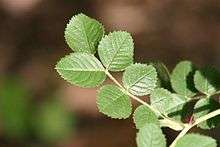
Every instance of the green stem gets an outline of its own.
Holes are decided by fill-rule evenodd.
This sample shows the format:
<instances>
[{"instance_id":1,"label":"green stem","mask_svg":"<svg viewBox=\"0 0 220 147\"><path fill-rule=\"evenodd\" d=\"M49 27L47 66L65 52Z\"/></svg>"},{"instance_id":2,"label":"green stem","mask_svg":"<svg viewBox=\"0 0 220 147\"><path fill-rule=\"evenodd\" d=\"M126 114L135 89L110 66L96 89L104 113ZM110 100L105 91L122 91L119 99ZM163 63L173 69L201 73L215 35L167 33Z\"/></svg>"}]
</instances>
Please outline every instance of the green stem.
<instances>
[{"instance_id":1,"label":"green stem","mask_svg":"<svg viewBox=\"0 0 220 147\"><path fill-rule=\"evenodd\" d=\"M175 139L170 146L171 147L175 147L177 142L178 142L178 140L184 136L189 130L198 124L209 119L218 115L220 115L220 109L216 110L212 112L197 119L196 120L193 124L186 125L185 127Z\"/></svg>"},{"instance_id":2,"label":"green stem","mask_svg":"<svg viewBox=\"0 0 220 147\"><path fill-rule=\"evenodd\" d=\"M150 109L157 114L158 114L162 117L165 118L160 112L153 107L149 105L149 104L137 97L133 95L126 90L125 89L108 71L106 71L106 75L117 85L123 90L123 92L135 100L146 106Z\"/></svg>"},{"instance_id":3,"label":"green stem","mask_svg":"<svg viewBox=\"0 0 220 147\"><path fill-rule=\"evenodd\" d=\"M212 112L197 119L193 124L193 126L194 126L200 123L209 119L218 115L220 115L220 109L218 109Z\"/></svg>"},{"instance_id":4,"label":"green stem","mask_svg":"<svg viewBox=\"0 0 220 147\"><path fill-rule=\"evenodd\" d=\"M220 91L218 91L213 94L215 95L220 94Z\"/></svg>"},{"instance_id":5,"label":"green stem","mask_svg":"<svg viewBox=\"0 0 220 147\"><path fill-rule=\"evenodd\" d=\"M182 130L184 126L183 124L172 120L173 119L168 118L163 115L156 109L141 99L130 93L110 74L112 73L110 73L106 70L105 72L108 77L118 86L122 89L122 91L133 99L146 106L156 114L160 115L164 120L164 121L169 122L169 123L171 125L167 126L175 130Z\"/></svg>"},{"instance_id":6,"label":"green stem","mask_svg":"<svg viewBox=\"0 0 220 147\"><path fill-rule=\"evenodd\" d=\"M105 72L108 77L118 86L123 89L124 89L122 85L111 75L112 74L108 72L108 70L105 71Z\"/></svg>"}]
</instances>

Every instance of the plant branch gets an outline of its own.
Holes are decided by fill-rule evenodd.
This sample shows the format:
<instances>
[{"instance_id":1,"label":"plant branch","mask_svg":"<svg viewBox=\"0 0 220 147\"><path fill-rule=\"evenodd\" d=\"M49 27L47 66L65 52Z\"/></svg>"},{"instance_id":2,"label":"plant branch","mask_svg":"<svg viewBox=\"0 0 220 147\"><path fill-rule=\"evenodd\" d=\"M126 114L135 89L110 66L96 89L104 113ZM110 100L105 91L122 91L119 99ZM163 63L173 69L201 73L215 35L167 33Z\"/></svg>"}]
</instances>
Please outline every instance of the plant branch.
<instances>
[{"instance_id":1,"label":"plant branch","mask_svg":"<svg viewBox=\"0 0 220 147\"><path fill-rule=\"evenodd\" d=\"M220 91L218 91L213 94L215 95L220 94Z\"/></svg>"},{"instance_id":2,"label":"plant branch","mask_svg":"<svg viewBox=\"0 0 220 147\"><path fill-rule=\"evenodd\" d=\"M119 87L124 89L122 85L111 75L112 74L108 72L108 70L105 71L105 72L108 77L118 86L119 86Z\"/></svg>"},{"instance_id":3,"label":"plant branch","mask_svg":"<svg viewBox=\"0 0 220 147\"><path fill-rule=\"evenodd\" d=\"M107 76L117 85L121 88L122 88L124 93L125 93L132 98L137 101L146 106L150 109L157 114L158 114L163 118L164 118L166 117L162 115L158 110L151 106L147 103L134 95L133 95L126 90L125 89L108 71L106 71Z\"/></svg>"},{"instance_id":4,"label":"plant branch","mask_svg":"<svg viewBox=\"0 0 220 147\"><path fill-rule=\"evenodd\" d=\"M193 124L193 126L194 126L200 123L209 119L218 115L220 115L220 109L218 109L214 111L209 113L209 114L203 116L197 119L196 120Z\"/></svg>"},{"instance_id":5,"label":"plant branch","mask_svg":"<svg viewBox=\"0 0 220 147\"><path fill-rule=\"evenodd\" d=\"M166 117L162 114L156 109L141 99L134 95L133 95L126 90L111 74L112 73L107 72L109 71L107 69L105 72L108 77L117 85L122 89L124 93L131 97L133 99L146 106L156 114L157 114L163 118L164 122L169 122L169 126L167 126L174 130L182 130L184 128L184 124L183 124L179 122L177 122L171 119Z\"/></svg>"},{"instance_id":6,"label":"plant branch","mask_svg":"<svg viewBox=\"0 0 220 147\"><path fill-rule=\"evenodd\" d=\"M219 109L217 110L216 110L195 120L196 121L192 124L189 124L185 126L185 127L175 139L170 146L171 147L175 147L176 144L178 140L184 136L189 130L198 124L209 119L218 115L220 115L220 109Z\"/></svg>"}]
</instances>

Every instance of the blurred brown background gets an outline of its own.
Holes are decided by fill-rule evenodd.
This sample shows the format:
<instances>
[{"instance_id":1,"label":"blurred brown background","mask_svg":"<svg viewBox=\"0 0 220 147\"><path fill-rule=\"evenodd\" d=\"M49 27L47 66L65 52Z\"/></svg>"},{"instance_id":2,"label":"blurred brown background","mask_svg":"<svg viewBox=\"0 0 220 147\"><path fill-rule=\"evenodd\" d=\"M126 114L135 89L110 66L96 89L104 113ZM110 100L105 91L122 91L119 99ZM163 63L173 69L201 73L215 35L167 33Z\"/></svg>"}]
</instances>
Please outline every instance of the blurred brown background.
<instances>
[{"instance_id":1,"label":"blurred brown background","mask_svg":"<svg viewBox=\"0 0 220 147\"><path fill-rule=\"evenodd\" d=\"M198 66L210 64L220 69L220 0L165 0L161 1L151 0L48 0L0 0L0 75L2 79L9 79L12 77L19 77L21 83L28 87L31 99L30 105L30 110L37 109L45 102L51 102L55 99L59 99L59 103L63 103L68 112L74 119L74 123L71 123L71 131L65 139L58 139L51 141L41 140L32 129L28 129L28 134L21 138L16 136L5 137L4 123L0 123L0 147L23 146L35 146L86 147L135 147L135 134L136 130L131 119L122 121L108 119L97 111L95 100L96 89L84 89L78 88L67 83L59 77L54 68L57 61L66 54L71 52L64 40L64 29L67 22L72 16L81 12L102 22L106 28L107 32L115 30L126 30L132 33L135 43L135 58L137 62L141 62L153 60L159 60L164 62L171 70L177 62L185 59L190 60ZM214 137L220 140L219 130L212 132ZM171 140L176 133L165 130ZM14 101L14 106L9 108L12 112L16 110L17 103ZM35 117L34 112L31 117ZM53 118L50 123L53 124Z\"/></svg>"}]
</instances>

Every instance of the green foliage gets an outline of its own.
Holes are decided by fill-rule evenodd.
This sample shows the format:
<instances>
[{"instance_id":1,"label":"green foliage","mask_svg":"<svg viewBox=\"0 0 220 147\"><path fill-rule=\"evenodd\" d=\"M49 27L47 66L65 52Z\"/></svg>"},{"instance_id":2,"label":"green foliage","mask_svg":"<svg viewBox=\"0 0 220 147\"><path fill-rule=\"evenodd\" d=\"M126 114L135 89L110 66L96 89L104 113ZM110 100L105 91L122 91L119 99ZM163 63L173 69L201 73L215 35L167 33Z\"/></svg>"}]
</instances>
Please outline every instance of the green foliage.
<instances>
[{"instance_id":1,"label":"green foliage","mask_svg":"<svg viewBox=\"0 0 220 147\"><path fill-rule=\"evenodd\" d=\"M72 18L66 28L65 33L65 38L67 43L72 50L78 52L83 52L90 53L94 54L96 52L98 43L100 41L104 34L104 27L98 21L94 20L83 14L78 14Z\"/></svg>"},{"instance_id":2,"label":"green foliage","mask_svg":"<svg viewBox=\"0 0 220 147\"><path fill-rule=\"evenodd\" d=\"M128 96L122 92L122 90L116 86L112 85L104 85L100 90L97 96L97 104L99 111L108 116L114 118L122 119L123 118L127 118L131 115L132 109L132 107L131 102Z\"/></svg>"},{"instance_id":3,"label":"green foliage","mask_svg":"<svg viewBox=\"0 0 220 147\"><path fill-rule=\"evenodd\" d=\"M217 90L220 90L220 72L213 68L207 67L200 70L197 70L194 77L195 87L201 92L209 96L210 95L214 94Z\"/></svg>"},{"instance_id":4,"label":"green foliage","mask_svg":"<svg viewBox=\"0 0 220 147\"><path fill-rule=\"evenodd\" d=\"M38 108L34 118L33 119L33 123L37 136L46 141L54 142L55 141L59 139L60 140L64 139L70 135L72 131L73 119L73 118L71 115L65 108L60 102L54 101L56 102L47 102L43 104Z\"/></svg>"},{"instance_id":5,"label":"green foliage","mask_svg":"<svg viewBox=\"0 0 220 147\"><path fill-rule=\"evenodd\" d=\"M15 77L11 77L6 79L2 79L0 85L0 120L1 126L2 124L4 134L8 137L16 138L27 137L28 133L29 119L29 112L30 112L29 108L30 98L29 91L23 83Z\"/></svg>"},{"instance_id":6,"label":"green foliage","mask_svg":"<svg viewBox=\"0 0 220 147\"><path fill-rule=\"evenodd\" d=\"M194 108L194 106L197 100L196 99L194 100L190 100L189 102L189 100L182 104L181 104L171 111L168 115L170 118L174 119L179 122L189 123L190 119L192 119L193 112ZM174 96L177 95L175 96L179 96L181 95L173 94Z\"/></svg>"},{"instance_id":7,"label":"green foliage","mask_svg":"<svg viewBox=\"0 0 220 147\"><path fill-rule=\"evenodd\" d=\"M156 68L156 70L158 77L158 81L157 85L160 87L161 87L165 88L169 90L173 89L171 87L170 79L170 75L169 71L165 65L161 62L152 62L154 63L150 63Z\"/></svg>"},{"instance_id":8,"label":"green foliage","mask_svg":"<svg viewBox=\"0 0 220 147\"><path fill-rule=\"evenodd\" d=\"M151 123L159 125L159 121L155 113L147 107L144 105L139 106L136 110L135 110L133 118L134 118L134 121L137 129L140 129L146 125L150 123Z\"/></svg>"},{"instance_id":9,"label":"green foliage","mask_svg":"<svg viewBox=\"0 0 220 147\"><path fill-rule=\"evenodd\" d=\"M152 65L140 64L133 64L126 68L126 69L123 75L123 83L126 89L131 93L138 96L142 96L150 94L154 89L156 87L157 77L157 73L155 69Z\"/></svg>"},{"instance_id":10,"label":"green foliage","mask_svg":"<svg viewBox=\"0 0 220 147\"><path fill-rule=\"evenodd\" d=\"M104 68L97 58L94 55L85 53L73 53L69 55L68 55L63 58L57 63L56 68L59 74L66 80L72 84L79 85L77 86L84 87L94 87L99 85L104 81L106 77Z\"/></svg>"},{"instance_id":11,"label":"green foliage","mask_svg":"<svg viewBox=\"0 0 220 147\"><path fill-rule=\"evenodd\" d=\"M96 87L103 83L107 76L117 85L106 85L102 86L97 95L97 105L100 112L112 118L125 119L131 115L132 111L132 106L130 98L143 104L137 108L134 113L134 120L136 127L139 131L137 134L137 143L138 147L166 147L166 141L160 127L168 127L177 131L182 130L179 137L174 140L170 147L204 147L208 144L215 147L215 141L207 137L196 135L187 135L183 137L192 127L198 125L202 128L213 128L218 126L220 111L219 104L214 97L218 97L220 93L220 74L216 70L209 68L202 69L196 71L194 65L189 61L182 61L176 65L171 75L165 65L160 62L154 62L150 65L138 63L133 64L134 45L132 37L129 33L122 31L117 31L111 32L103 37L104 33L104 29L102 25L95 20L88 17L82 14L73 17L67 27L65 33L65 37L69 45L75 52L61 59L57 64L56 69L63 78L72 84L82 87ZM122 79L123 86L114 78L110 71L124 71ZM151 104L142 99L136 96L149 96ZM98 50L100 61L93 55Z\"/></svg>"},{"instance_id":12,"label":"green foliage","mask_svg":"<svg viewBox=\"0 0 220 147\"><path fill-rule=\"evenodd\" d=\"M220 103L211 98L205 98L200 100L196 103L196 104L194 108L194 115L195 119L199 119L198 118L207 114L210 112L214 111L215 110L220 109ZM199 124L197 125L203 129L211 129L217 127L219 127L220 125L220 116L215 116L217 117L214 117L210 119Z\"/></svg>"},{"instance_id":13,"label":"green foliage","mask_svg":"<svg viewBox=\"0 0 220 147\"><path fill-rule=\"evenodd\" d=\"M213 138L205 136L204 136L197 134L190 134L186 135L179 140L176 145L176 147L217 147L217 143L216 142Z\"/></svg>"},{"instance_id":14,"label":"green foliage","mask_svg":"<svg viewBox=\"0 0 220 147\"><path fill-rule=\"evenodd\" d=\"M191 62L187 61L183 61L179 63L178 63L174 69L171 75L171 81L172 87L177 93L182 95L186 97L190 97L195 95L195 90L193 82L193 76L195 69Z\"/></svg>"},{"instance_id":15,"label":"green foliage","mask_svg":"<svg viewBox=\"0 0 220 147\"><path fill-rule=\"evenodd\" d=\"M186 98L185 98L182 96L176 95L178 94L173 94L167 90L162 88L157 88L152 92L150 96L151 104L152 106L156 108L162 113L166 115L167 115L172 112L173 112L180 106L181 106L186 103Z\"/></svg>"},{"instance_id":16,"label":"green foliage","mask_svg":"<svg viewBox=\"0 0 220 147\"><path fill-rule=\"evenodd\" d=\"M147 124L143 127L141 128L137 134L137 143L138 147L166 147L166 140L159 126L155 124L150 123L148 124Z\"/></svg>"},{"instance_id":17,"label":"green foliage","mask_svg":"<svg viewBox=\"0 0 220 147\"><path fill-rule=\"evenodd\" d=\"M126 32L120 31L115 31L117 32L110 33L103 38L100 42L100 43L98 47L98 52L100 59L105 67L109 70L112 71L121 71L125 69L128 66L133 63L133 57L134 47L133 40L130 34Z\"/></svg>"}]
</instances>

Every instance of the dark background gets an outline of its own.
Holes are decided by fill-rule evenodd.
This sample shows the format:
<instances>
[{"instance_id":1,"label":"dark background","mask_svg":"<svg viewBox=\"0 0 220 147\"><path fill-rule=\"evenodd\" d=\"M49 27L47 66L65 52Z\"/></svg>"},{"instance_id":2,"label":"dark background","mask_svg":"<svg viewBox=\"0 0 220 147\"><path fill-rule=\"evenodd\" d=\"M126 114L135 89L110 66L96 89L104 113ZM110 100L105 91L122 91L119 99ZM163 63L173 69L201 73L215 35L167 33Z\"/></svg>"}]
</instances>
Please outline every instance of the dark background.
<instances>
[{"instance_id":1,"label":"dark background","mask_svg":"<svg viewBox=\"0 0 220 147\"><path fill-rule=\"evenodd\" d=\"M67 83L59 77L54 68L57 61L66 54L70 53L71 49L67 46L64 40L64 29L68 21L72 16L81 12L102 22L108 32L115 30L125 30L131 33L135 42L135 58L136 62L145 62L153 60L159 60L163 62L171 69L181 60L190 60L197 66L211 65L219 69L220 67L220 0L165 0L161 1L149 0L0 0L0 77L1 91L5 90L10 95L16 91L11 90L11 86L7 87L5 83L12 83L9 79L15 79L18 90L23 84L30 98L28 108L23 110L30 112L28 115L28 126L23 125L23 128L18 129L18 133L14 135L13 130L17 125L13 121L8 132L5 124L11 124L0 115L0 147L23 146L32 146L36 147L47 146L74 147L135 147L135 135L136 129L131 119L122 121L109 119L99 113L96 107L95 99L96 89L84 89L78 88ZM56 139L42 139L39 134L43 130L34 131L31 118L38 118L36 113L46 101L46 106L55 101L62 104L71 118L70 132L67 133L61 129L59 136L67 136ZM11 116L16 115L17 109L17 104L22 103L21 99L12 100L12 105L6 108L12 112ZM45 121L50 120L49 124L53 124L53 119L48 116L55 111L51 111L40 124ZM177 134L168 130L164 130L171 140ZM212 131L212 136L220 140L219 130ZM61 117L57 119L61 121L66 120ZM48 132L47 127L45 127L46 132ZM25 129L25 135L22 133Z\"/></svg>"}]
</instances>

